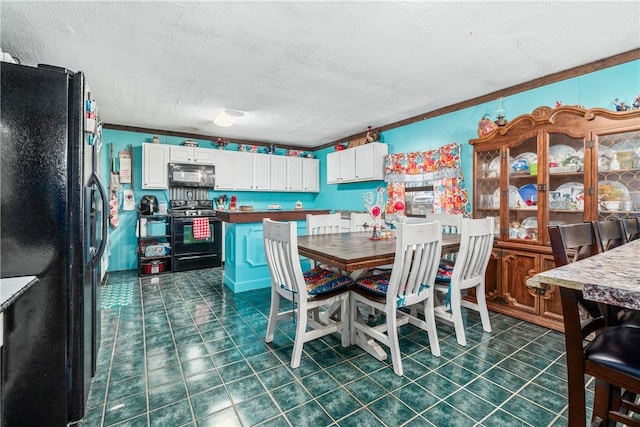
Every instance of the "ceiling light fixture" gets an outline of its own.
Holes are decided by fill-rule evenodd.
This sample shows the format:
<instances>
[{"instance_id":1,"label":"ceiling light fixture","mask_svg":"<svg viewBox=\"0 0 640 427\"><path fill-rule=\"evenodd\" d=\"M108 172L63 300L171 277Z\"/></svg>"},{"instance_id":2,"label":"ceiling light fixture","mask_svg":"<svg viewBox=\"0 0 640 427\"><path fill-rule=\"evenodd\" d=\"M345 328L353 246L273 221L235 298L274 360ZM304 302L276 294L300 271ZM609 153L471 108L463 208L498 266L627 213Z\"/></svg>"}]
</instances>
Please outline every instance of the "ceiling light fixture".
<instances>
[{"instance_id":1,"label":"ceiling light fixture","mask_svg":"<svg viewBox=\"0 0 640 427\"><path fill-rule=\"evenodd\" d=\"M221 127L228 127L232 126L235 122L245 114L244 112L235 110L228 109L224 109L219 112L216 116L214 120L214 124Z\"/></svg>"}]
</instances>

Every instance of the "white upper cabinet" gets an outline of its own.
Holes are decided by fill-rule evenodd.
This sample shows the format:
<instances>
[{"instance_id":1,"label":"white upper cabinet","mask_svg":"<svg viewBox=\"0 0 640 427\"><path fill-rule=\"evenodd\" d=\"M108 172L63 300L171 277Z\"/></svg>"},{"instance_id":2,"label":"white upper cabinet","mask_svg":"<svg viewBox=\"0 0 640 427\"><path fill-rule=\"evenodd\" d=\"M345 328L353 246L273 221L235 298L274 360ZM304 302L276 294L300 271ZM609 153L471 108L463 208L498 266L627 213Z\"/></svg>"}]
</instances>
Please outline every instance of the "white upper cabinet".
<instances>
[{"instance_id":1,"label":"white upper cabinet","mask_svg":"<svg viewBox=\"0 0 640 427\"><path fill-rule=\"evenodd\" d=\"M238 190L253 190L253 157L252 153L242 152L234 152L235 174L235 188Z\"/></svg>"},{"instance_id":2,"label":"white upper cabinet","mask_svg":"<svg viewBox=\"0 0 640 427\"><path fill-rule=\"evenodd\" d=\"M235 189L235 156L236 152L221 150L217 150L215 157L215 171L216 175L215 186L215 190L231 190Z\"/></svg>"},{"instance_id":3,"label":"white upper cabinet","mask_svg":"<svg viewBox=\"0 0 640 427\"><path fill-rule=\"evenodd\" d=\"M320 192L319 167L319 160L306 158L303 161L303 192Z\"/></svg>"},{"instance_id":4,"label":"white upper cabinet","mask_svg":"<svg viewBox=\"0 0 640 427\"><path fill-rule=\"evenodd\" d=\"M384 159L388 152L388 148L387 144L381 143L371 143L361 146L327 154L327 182L331 184L363 181L380 180L384 179Z\"/></svg>"},{"instance_id":5,"label":"white upper cabinet","mask_svg":"<svg viewBox=\"0 0 640 427\"><path fill-rule=\"evenodd\" d=\"M170 162L175 163L190 163L211 164L215 164L215 158L216 152L214 149L180 146L170 146Z\"/></svg>"},{"instance_id":6,"label":"white upper cabinet","mask_svg":"<svg viewBox=\"0 0 640 427\"><path fill-rule=\"evenodd\" d=\"M287 160L288 158L284 156L271 155L267 157L269 157L270 161L271 185L271 191L280 191L282 192L287 191Z\"/></svg>"},{"instance_id":7,"label":"white upper cabinet","mask_svg":"<svg viewBox=\"0 0 640 427\"><path fill-rule=\"evenodd\" d=\"M170 146L161 144L143 143L142 146L143 157L142 166L142 189L168 189L168 165L170 157Z\"/></svg>"},{"instance_id":8,"label":"white upper cabinet","mask_svg":"<svg viewBox=\"0 0 640 427\"><path fill-rule=\"evenodd\" d=\"M287 190L295 192L303 192L303 159L299 157L287 157Z\"/></svg>"},{"instance_id":9,"label":"white upper cabinet","mask_svg":"<svg viewBox=\"0 0 640 427\"><path fill-rule=\"evenodd\" d=\"M253 158L253 189L259 191L268 191L272 190L271 181L271 167L270 156L261 154L252 154Z\"/></svg>"}]
</instances>

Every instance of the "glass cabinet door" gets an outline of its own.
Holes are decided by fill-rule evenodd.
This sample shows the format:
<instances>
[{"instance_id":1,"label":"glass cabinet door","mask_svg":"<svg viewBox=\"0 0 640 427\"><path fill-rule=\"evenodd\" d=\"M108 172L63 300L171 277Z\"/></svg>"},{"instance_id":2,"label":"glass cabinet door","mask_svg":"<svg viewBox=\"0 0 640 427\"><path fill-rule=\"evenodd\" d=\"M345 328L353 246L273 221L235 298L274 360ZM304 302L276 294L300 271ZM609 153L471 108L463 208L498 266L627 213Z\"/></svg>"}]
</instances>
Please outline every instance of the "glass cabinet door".
<instances>
[{"instance_id":1,"label":"glass cabinet door","mask_svg":"<svg viewBox=\"0 0 640 427\"><path fill-rule=\"evenodd\" d=\"M585 156L585 138L574 138L561 134L548 134L548 140L546 189L547 223L544 228L546 241L548 243L547 225L562 225L585 222L585 194L585 163L588 167L589 156Z\"/></svg>"},{"instance_id":2,"label":"glass cabinet door","mask_svg":"<svg viewBox=\"0 0 640 427\"><path fill-rule=\"evenodd\" d=\"M640 216L640 131L598 136L597 153L597 182L595 182L597 198L597 220L602 221L606 220Z\"/></svg>"},{"instance_id":3,"label":"glass cabinet door","mask_svg":"<svg viewBox=\"0 0 640 427\"><path fill-rule=\"evenodd\" d=\"M476 151L476 166L477 170L475 183L474 200L475 213L474 218L479 219L490 217L494 217L495 233L498 237L500 234L500 187L501 165L501 153L500 149L486 151Z\"/></svg>"},{"instance_id":4,"label":"glass cabinet door","mask_svg":"<svg viewBox=\"0 0 640 427\"><path fill-rule=\"evenodd\" d=\"M537 135L524 140L518 145L508 149L508 185L502 199L504 204L508 207L508 238L516 240L539 241L539 225L540 219L538 213L539 197L538 174L539 170L538 159L538 148Z\"/></svg>"}]
</instances>

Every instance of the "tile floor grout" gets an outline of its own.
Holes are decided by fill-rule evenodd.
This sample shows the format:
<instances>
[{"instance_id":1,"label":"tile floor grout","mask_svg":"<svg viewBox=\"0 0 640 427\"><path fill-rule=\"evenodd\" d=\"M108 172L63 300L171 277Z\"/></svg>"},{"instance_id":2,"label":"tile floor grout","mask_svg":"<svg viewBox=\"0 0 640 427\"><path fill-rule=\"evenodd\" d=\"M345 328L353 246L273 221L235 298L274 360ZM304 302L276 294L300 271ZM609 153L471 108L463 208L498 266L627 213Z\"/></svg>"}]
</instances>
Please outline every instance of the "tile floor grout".
<instances>
[{"instance_id":1,"label":"tile floor grout","mask_svg":"<svg viewBox=\"0 0 640 427\"><path fill-rule=\"evenodd\" d=\"M352 348L342 349L338 339L328 337L305 344L303 359L309 368L290 370L289 365L294 330L288 324L278 323L274 343L264 346L264 332L268 315L270 292L263 290L234 294L221 283L222 269L209 269L200 271L162 275L154 284L148 279L138 279L133 271L112 273L106 286L113 286L120 282L137 284L132 304L103 310L102 354L110 344L108 359L99 365L83 426L158 425L161 416L172 417L185 416L174 425L199 426L230 416L235 425L280 425L293 426L290 417L307 416L309 420L323 419L330 426L355 425L364 419L385 426L385 413L375 412L378 405L395 404L394 410L405 411L396 425L440 425L441 413L449 408L475 426L509 425L508 419L534 426L525 409L511 406L517 397L533 410L546 409L552 416L547 425L566 425L566 403L561 410L546 408L526 395L528 390L537 388L565 397L535 382L547 375L560 383L567 380L556 375L563 371L564 345L546 347L540 340L561 340L562 334L491 312L493 332L489 334L482 331L478 316L474 313L467 316L469 334L467 348L457 345L452 327L438 323L438 336L445 350L439 359L432 356L421 331L411 326L401 328L399 336L404 364L411 365L404 378L395 377L389 363L376 361L362 350ZM223 407L203 415L196 405L198 399L218 389L223 390ZM113 407L114 402L136 404L134 399L143 393L145 409L138 413L119 414ZM415 386L431 402L425 405L410 405L400 397L402 392L409 392L408 386ZM482 416L466 411L455 399L469 394L488 411ZM143 389L118 396L118 388L125 379L135 379L142 376ZM177 401L152 398L154 394L179 383L183 389ZM326 406L329 398L339 391L350 400L344 413ZM278 396L293 389L307 395L292 405ZM121 355L135 355L137 345L141 347L142 373L131 367L140 362L122 359ZM517 390L505 387L490 372L519 380ZM339 385L315 394L312 379L321 379ZM368 381L383 392L371 399L358 388ZM192 384L199 376L220 378L209 389ZM253 381L258 384L257 391L238 398L238 389ZM170 374L166 382L155 380L155 375L171 373L176 364L180 379L176 382ZM244 409L265 399L271 407L261 407L262 415ZM530 357L547 361L543 368L538 368L519 359ZM489 394L494 389L509 396L502 401L494 401ZM204 350L191 358L185 349L200 347ZM469 359L481 363L477 371L466 365ZM187 413L178 413L178 405L186 400ZM517 366L525 366L530 373L513 372ZM193 371L196 364L204 361L204 371ZM132 325L141 322L141 333L137 335ZM133 376L121 378L120 368ZM481 393L473 387L476 383L491 390L480 389ZM288 374L283 381L276 377L283 371ZM322 357L331 357L336 363L323 362ZM536 354L547 350L556 357ZM424 383L430 380L438 381L429 388ZM518 345L511 344L516 336L520 341ZM451 387L443 393L437 387ZM447 377L446 371L461 378ZM103 392L102 400L94 400ZM520 332L528 336L519 339ZM467 410L474 409L472 401Z\"/></svg>"}]
</instances>

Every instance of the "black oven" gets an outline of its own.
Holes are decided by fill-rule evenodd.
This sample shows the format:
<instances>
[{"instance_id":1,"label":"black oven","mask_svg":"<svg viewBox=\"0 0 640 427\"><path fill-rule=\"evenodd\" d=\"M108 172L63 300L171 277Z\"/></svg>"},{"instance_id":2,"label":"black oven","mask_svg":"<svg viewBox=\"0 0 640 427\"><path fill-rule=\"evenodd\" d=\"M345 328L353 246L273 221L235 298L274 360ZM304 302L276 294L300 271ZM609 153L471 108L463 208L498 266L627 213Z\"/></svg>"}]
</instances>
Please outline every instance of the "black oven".
<instances>
[{"instance_id":1,"label":"black oven","mask_svg":"<svg viewBox=\"0 0 640 427\"><path fill-rule=\"evenodd\" d=\"M195 269L221 266L222 252L222 224L212 216L172 216L173 234L173 271L182 271ZM193 231L193 223L195 218L207 218L209 223L210 237L203 239L195 239Z\"/></svg>"}]
</instances>

